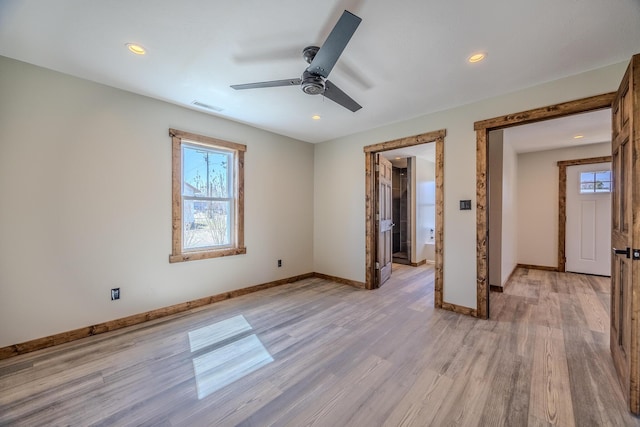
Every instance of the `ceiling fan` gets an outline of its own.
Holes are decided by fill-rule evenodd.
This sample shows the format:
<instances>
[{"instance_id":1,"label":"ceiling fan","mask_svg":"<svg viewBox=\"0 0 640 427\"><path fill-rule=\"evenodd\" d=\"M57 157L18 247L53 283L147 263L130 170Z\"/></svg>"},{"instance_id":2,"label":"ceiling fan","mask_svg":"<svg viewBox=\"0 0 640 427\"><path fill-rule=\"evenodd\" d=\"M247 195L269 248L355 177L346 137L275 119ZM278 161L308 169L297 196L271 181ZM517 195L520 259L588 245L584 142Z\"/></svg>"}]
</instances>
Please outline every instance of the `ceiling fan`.
<instances>
[{"instance_id":1,"label":"ceiling fan","mask_svg":"<svg viewBox=\"0 0 640 427\"><path fill-rule=\"evenodd\" d=\"M316 95L321 94L353 112L362 108L359 104L340 89L327 78L361 21L361 18L345 10L321 47L309 46L303 49L303 57L309 65L300 78L286 79L235 85L230 85L234 89L239 90L259 88L299 85L305 94Z\"/></svg>"}]
</instances>

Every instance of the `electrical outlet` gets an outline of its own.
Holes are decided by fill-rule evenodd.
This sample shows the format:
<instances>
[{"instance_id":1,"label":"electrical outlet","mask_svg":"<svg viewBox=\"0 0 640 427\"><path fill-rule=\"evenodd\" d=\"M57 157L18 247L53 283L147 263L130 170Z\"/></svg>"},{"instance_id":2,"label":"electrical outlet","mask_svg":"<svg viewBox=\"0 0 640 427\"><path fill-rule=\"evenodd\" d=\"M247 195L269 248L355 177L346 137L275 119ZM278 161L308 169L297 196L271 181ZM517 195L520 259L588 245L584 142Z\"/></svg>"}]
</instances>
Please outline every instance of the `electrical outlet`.
<instances>
[{"instance_id":1,"label":"electrical outlet","mask_svg":"<svg viewBox=\"0 0 640 427\"><path fill-rule=\"evenodd\" d=\"M115 288L111 289L111 301L120 299L120 288Z\"/></svg>"},{"instance_id":2,"label":"electrical outlet","mask_svg":"<svg viewBox=\"0 0 640 427\"><path fill-rule=\"evenodd\" d=\"M280 258L277 262L277 266L280 267L282 267L282 261Z\"/></svg>"}]
</instances>

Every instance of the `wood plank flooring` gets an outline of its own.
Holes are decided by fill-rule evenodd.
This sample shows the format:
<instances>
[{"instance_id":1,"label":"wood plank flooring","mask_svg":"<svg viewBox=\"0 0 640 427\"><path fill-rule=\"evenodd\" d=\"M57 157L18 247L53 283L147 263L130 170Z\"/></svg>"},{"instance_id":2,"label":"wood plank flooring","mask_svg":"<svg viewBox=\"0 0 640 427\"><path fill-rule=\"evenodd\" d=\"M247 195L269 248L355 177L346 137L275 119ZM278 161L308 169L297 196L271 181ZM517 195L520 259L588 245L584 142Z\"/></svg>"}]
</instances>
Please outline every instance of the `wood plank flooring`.
<instances>
[{"instance_id":1,"label":"wood plank flooring","mask_svg":"<svg viewBox=\"0 0 640 427\"><path fill-rule=\"evenodd\" d=\"M607 278L523 269L517 270L504 293L491 293L491 320L484 321L433 308L433 267L395 265L391 280L379 290L367 291L316 278L277 287L152 322L0 361L0 426L309 426L528 426L640 426L640 420L629 414L610 359L608 345L609 282Z\"/></svg>"}]
</instances>

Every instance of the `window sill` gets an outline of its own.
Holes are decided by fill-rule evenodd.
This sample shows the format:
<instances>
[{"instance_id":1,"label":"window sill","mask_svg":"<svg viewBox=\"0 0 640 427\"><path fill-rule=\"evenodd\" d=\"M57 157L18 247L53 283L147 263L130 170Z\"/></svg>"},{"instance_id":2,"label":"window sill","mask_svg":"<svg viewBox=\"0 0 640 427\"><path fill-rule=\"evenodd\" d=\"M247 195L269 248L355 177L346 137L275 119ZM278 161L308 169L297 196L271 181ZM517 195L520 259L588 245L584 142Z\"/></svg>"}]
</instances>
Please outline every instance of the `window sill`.
<instances>
[{"instance_id":1,"label":"window sill","mask_svg":"<svg viewBox=\"0 0 640 427\"><path fill-rule=\"evenodd\" d=\"M238 248L233 248L217 250L213 250L200 252L191 252L179 254L169 255L169 262L173 263L190 261L214 258L237 255L246 254L246 247L240 247Z\"/></svg>"}]
</instances>

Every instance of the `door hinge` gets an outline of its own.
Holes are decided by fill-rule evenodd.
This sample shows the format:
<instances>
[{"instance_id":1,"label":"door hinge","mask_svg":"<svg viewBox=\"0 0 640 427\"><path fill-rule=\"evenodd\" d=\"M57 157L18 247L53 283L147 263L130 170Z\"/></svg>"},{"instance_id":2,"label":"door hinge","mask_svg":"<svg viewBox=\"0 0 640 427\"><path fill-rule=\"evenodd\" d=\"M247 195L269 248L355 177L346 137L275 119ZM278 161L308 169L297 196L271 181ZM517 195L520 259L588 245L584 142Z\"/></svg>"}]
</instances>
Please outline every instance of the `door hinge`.
<instances>
[{"instance_id":1,"label":"door hinge","mask_svg":"<svg viewBox=\"0 0 640 427\"><path fill-rule=\"evenodd\" d=\"M375 166L375 171L378 172L379 170L379 166L377 163Z\"/></svg>"},{"instance_id":2,"label":"door hinge","mask_svg":"<svg viewBox=\"0 0 640 427\"><path fill-rule=\"evenodd\" d=\"M375 265L375 269L378 270L380 269L380 265L379 262L376 262Z\"/></svg>"},{"instance_id":3,"label":"door hinge","mask_svg":"<svg viewBox=\"0 0 640 427\"><path fill-rule=\"evenodd\" d=\"M379 221L379 214L376 214L376 221Z\"/></svg>"}]
</instances>

